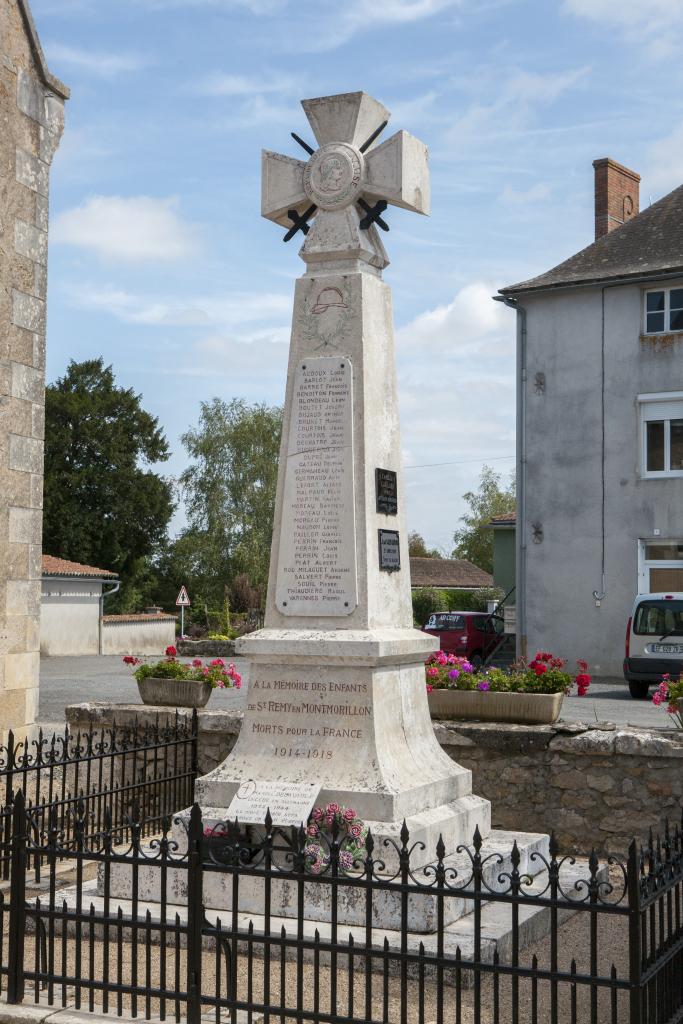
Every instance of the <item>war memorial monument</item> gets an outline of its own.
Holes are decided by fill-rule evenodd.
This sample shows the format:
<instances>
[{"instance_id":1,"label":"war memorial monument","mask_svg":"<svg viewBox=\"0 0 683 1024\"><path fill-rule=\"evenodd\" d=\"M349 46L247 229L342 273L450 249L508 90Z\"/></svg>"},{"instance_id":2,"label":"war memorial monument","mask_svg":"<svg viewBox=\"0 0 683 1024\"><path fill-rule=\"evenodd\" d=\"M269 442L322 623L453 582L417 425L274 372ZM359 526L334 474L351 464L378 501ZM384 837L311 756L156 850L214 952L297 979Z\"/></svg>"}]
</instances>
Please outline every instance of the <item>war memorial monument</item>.
<instances>
[{"instance_id":1,"label":"war memorial monument","mask_svg":"<svg viewBox=\"0 0 683 1024\"><path fill-rule=\"evenodd\" d=\"M378 231L388 204L427 215L430 204L428 156L425 145L403 130L379 142L390 112L363 92L302 101L318 145L307 162L267 151L262 156L262 215L294 234L298 228L306 234L300 253L307 271L296 283L265 627L240 641L239 652L251 661L248 704L238 742L223 765L197 782L197 793L205 818L224 815L240 785L253 782L320 783L319 803L352 804L378 841L398 835L404 820L414 841L423 841L431 856L440 834L449 850L470 839L477 825L484 836L490 829L490 803L471 794L471 772L453 763L435 739L426 699L424 661L434 646L434 639L413 628L396 380L391 292L381 275L389 261Z\"/></svg>"}]
</instances>

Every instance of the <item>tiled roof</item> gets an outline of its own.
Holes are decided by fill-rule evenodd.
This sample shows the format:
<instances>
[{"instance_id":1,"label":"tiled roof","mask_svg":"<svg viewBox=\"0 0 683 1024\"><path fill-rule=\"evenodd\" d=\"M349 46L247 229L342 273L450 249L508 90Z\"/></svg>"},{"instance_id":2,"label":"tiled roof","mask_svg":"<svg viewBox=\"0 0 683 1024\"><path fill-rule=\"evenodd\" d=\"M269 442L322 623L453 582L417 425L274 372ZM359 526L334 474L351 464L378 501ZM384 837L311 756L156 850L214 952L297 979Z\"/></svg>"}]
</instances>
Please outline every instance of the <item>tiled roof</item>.
<instances>
[{"instance_id":1,"label":"tiled roof","mask_svg":"<svg viewBox=\"0 0 683 1024\"><path fill-rule=\"evenodd\" d=\"M101 569L48 555L42 555L42 576L70 576L83 578L87 577L92 578L114 579L118 578L118 574L110 571Z\"/></svg>"},{"instance_id":2,"label":"tiled roof","mask_svg":"<svg viewBox=\"0 0 683 1024\"><path fill-rule=\"evenodd\" d=\"M134 613L132 614L109 615L101 617L103 622L112 624L116 623L133 622L152 622L168 620L176 620L177 616L166 613L152 613L148 614L142 613Z\"/></svg>"},{"instance_id":3,"label":"tiled roof","mask_svg":"<svg viewBox=\"0 0 683 1024\"><path fill-rule=\"evenodd\" d=\"M491 575L485 572L466 560L452 559L442 559L423 557L410 557L411 581L413 587L439 587L471 589L492 586L493 582Z\"/></svg>"},{"instance_id":4,"label":"tiled roof","mask_svg":"<svg viewBox=\"0 0 683 1024\"><path fill-rule=\"evenodd\" d=\"M601 237L572 257L545 273L533 278L501 289L503 295L583 284L596 284L608 280L676 272L683 272L683 187L682 185L621 226Z\"/></svg>"},{"instance_id":5,"label":"tiled roof","mask_svg":"<svg viewBox=\"0 0 683 1024\"><path fill-rule=\"evenodd\" d=\"M504 513L491 519L489 525L494 526L516 525L516 511Z\"/></svg>"}]
</instances>

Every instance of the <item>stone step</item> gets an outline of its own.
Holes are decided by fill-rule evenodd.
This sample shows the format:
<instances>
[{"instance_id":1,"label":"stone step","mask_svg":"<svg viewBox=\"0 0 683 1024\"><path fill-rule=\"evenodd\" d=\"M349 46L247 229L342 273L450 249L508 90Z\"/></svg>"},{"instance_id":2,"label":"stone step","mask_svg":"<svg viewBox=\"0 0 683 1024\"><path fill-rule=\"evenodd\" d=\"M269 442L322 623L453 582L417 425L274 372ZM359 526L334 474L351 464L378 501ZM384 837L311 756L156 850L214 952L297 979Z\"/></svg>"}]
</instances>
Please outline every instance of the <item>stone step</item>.
<instances>
[{"instance_id":1,"label":"stone step","mask_svg":"<svg viewBox=\"0 0 683 1024\"><path fill-rule=\"evenodd\" d=\"M519 872L535 876L544 866L538 855L548 856L548 837L542 834L507 832L494 829L483 843L481 850L484 883L495 890L500 888L499 876L512 870L511 853L516 840L520 856ZM424 893L411 893L408 898L407 924L410 931L427 934L435 930L438 911L438 896L432 888L425 888ZM345 926L364 926L366 913L366 892L363 886L338 886L337 914L339 923ZM203 881L204 905L224 911L232 908L233 875L229 872L218 870L205 870ZM375 889L373 893L373 926L399 931L402 919L401 896L397 891ZM290 879L279 879L273 874L271 886L271 914L287 919L297 915L297 884ZM324 922L331 920L331 886L320 880L305 884L306 915L311 921ZM260 915L264 912L264 876L241 874L239 885L239 908L247 914ZM160 903L160 871L157 864L140 861L138 881L140 899L150 903ZM451 887L464 885L471 873L471 861L465 850L444 859L447 882ZM124 863L111 863L110 890L113 898L127 898L131 890L131 865ZM187 870L168 868L167 897L170 903L183 905L187 898ZM468 902L455 895L448 895L444 900L444 922L450 925L469 911ZM417 869L412 873L415 880L428 886L433 878L433 865ZM155 852L147 847L144 851L152 858Z\"/></svg>"},{"instance_id":2,"label":"stone step","mask_svg":"<svg viewBox=\"0 0 683 1024\"><path fill-rule=\"evenodd\" d=\"M490 902L481 905L481 962L491 963L497 950L501 963L510 963L513 940L511 904ZM469 912L445 928L443 946L445 956L454 962L446 972L445 984L455 984L455 959L458 948L463 962L474 958L475 915L469 900ZM550 908L519 904L519 949L542 940L550 931ZM561 887L570 897L579 895L576 886L577 881L588 877L587 862L577 860L576 864L563 866ZM426 956L437 954L438 934L409 932L407 947L410 953L418 956L422 947ZM386 938L391 953L401 951L401 931L373 926L373 950L382 951ZM88 913L92 905L97 916L104 912L104 899L97 891L96 882L90 881L83 886L81 897L82 912ZM331 940L330 923L306 919L303 928L304 938L314 942L317 934L322 943ZM224 908L206 907L205 918L213 927L218 921L226 936L230 933L232 914ZM365 928L357 926L339 926L337 940L345 945L351 935L357 949L363 951L365 940ZM264 918L260 915L240 912L237 917L239 931L245 934L252 922L255 937L263 936ZM270 933L277 942L283 928L290 935L297 931L293 918L272 916ZM160 923L159 904L155 902L139 902L137 920L143 925L148 910L153 924ZM72 912L77 906L77 888L71 887L58 892L57 907L59 913L63 901ZM111 899L109 917L115 917L120 906L124 919L132 919L132 902L128 899ZM182 904L169 904L166 909L166 921L172 925L177 915L181 924L187 923L187 906ZM545 890L549 877L544 869L524 891L530 895L538 895ZM474 972L463 969L461 979L464 987L471 987ZM577 912L570 907L557 913L560 924ZM214 951L214 937L210 935L203 938L204 949ZM321 966L329 965L329 954L319 953ZM99 924L95 929L95 936L103 939L105 928ZM304 961L313 961L313 949L304 950ZM295 948L287 948L287 960L296 959ZM123 940L130 941L131 928L123 928ZM68 934L76 935L76 922L68 924ZM383 970L381 958L374 958L374 969ZM252 942L253 955L259 956L260 944ZM414 961L410 970L411 977L417 976L417 965ZM424 976L431 977L436 972L427 965ZM61 934L61 922L55 919L56 934ZM602 868L599 877L606 881L606 868ZM397 962L391 961L390 971L398 970ZM160 938L152 932L152 943L157 944ZM169 932L168 945L174 941L173 934ZM246 943L239 946L246 951Z\"/></svg>"}]
</instances>

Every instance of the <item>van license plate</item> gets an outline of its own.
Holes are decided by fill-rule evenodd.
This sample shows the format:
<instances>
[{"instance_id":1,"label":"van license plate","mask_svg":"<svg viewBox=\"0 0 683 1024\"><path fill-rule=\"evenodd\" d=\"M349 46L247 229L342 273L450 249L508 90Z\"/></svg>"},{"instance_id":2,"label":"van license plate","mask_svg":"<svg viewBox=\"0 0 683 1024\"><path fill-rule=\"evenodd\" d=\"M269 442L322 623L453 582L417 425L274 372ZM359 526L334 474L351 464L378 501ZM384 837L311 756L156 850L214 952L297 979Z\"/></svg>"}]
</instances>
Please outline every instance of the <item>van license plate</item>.
<instances>
[{"instance_id":1,"label":"van license plate","mask_svg":"<svg viewBox=\"0 0 683 1024\"><path fill-rule=\"evenodd\" d=\"M671 654L683 654L683 644L670 645L666 644L658 644L656 643L649 646L652 653Z\"/></svg>"}]
</instances>

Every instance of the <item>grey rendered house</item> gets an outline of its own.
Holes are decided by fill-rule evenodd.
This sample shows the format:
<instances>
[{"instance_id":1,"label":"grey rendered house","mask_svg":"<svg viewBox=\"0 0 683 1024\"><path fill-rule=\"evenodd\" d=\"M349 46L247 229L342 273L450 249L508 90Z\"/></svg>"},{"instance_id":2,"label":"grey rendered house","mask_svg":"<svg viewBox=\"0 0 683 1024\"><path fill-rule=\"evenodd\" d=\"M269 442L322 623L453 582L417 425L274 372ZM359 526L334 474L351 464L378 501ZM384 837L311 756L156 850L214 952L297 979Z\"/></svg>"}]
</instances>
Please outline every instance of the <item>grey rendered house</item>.
<instances>
[{"instance_id":1,"label":"grey rendered house","mask_svg":"<svg viewBox=\"0 0 683 1024\"><path fill-rule=\"evenodd\" d=\"M517 456L516 591L518 652L531 655L540 648L573 660L584 656L597 676L621 676L626 626L633 601L638 593L683 590L683 185L639 214L638 175L611 160L596 161L596 241L580 252L541 276L501 289L498 299L517 310Z\"/></svg>"}]
</instances>

